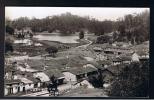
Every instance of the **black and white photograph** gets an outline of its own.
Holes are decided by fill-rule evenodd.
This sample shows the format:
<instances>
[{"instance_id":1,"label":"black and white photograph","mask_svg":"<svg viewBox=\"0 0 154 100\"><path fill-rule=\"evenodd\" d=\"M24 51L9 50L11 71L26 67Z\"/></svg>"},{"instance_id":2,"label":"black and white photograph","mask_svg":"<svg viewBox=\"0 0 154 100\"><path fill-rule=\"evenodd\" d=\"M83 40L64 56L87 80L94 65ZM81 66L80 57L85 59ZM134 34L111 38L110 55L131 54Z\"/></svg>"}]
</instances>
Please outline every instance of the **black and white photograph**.
<instances>
[{"instance_id":1,"label":"black and white photograph","mask_svg":"<svg viewBox=\"0 0 154 100\"><path fill-rule=\"evenodd\" d=\"M105 98L112 97L149 97L149 52L150 30L150 8L120 7L27 7L5 6L5 47L4 60L5 64L4 69L4 97L107 97Z\"/></svg>"}]
</instances>

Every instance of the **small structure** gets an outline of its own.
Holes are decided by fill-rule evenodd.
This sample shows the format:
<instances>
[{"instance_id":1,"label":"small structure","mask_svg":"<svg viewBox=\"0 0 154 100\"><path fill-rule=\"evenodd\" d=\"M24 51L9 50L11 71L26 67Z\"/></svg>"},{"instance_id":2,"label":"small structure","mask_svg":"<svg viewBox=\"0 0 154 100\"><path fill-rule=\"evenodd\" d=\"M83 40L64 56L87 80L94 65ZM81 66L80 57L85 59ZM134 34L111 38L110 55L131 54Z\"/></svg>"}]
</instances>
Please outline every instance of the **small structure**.
<instances>
[{"instance_id":1,"label":"small structure","mask_svg":"<svg viewBox=\"0 0 154 100\"><path fill-rule=\"evenodd\" d=\"M113 45L111 46L120 47L124 47L125 48L131 46L131 44L123 42L115 42L111 44Z\"/></svg>"},{"instance_id":2,"label":"small structure","mask_svg":"<svg viewBox=\"0 0 154 100\"><path fill-rule=\"evenodd\" d=\"M139 62L139 55L138 54L134 52L132 56L132 61L135 62Z\"/></svg>"},{"instance_id":3,"label":"small structure","mask_svg":"<svg viewBox=\"0 0 154 100\"><path fill-rule=\"evenodd\" d=\"M128 53L132 53L132 50L130 48L118 47L110 46L106 46L106 48L104 48L104 53L107 54L114 54L118 55Z\"/></svg>"},{"instance_id":4,"label":"small structure","mask_svg":"<svg viewBox=\"0 0 154 100\"><path fill-rule=\"evenodd\" d=\"M47 84L50 80L49 76L47 75L43 72L37 72L33 74L33 77L38 79L42 82L40 84L41 86L42 87L46 87Z\"/></svg>"},{"instance_id":5,"label":"small structure","mask_svg":"<svg viewBox=\"0 0 154 100\"><path fill-rule=\"evenodd\" d=\"M139 60L143 60L141 61L145 60L148 60L149 58L149 53L145 51L140 51L142 50L138 51L137 50L138 57L139 55Z\"/></svg>"},{"instance_id":6,"label":"small structure","mask_svg":"<svg viewBox=\"0 0 154 100\"><path fill-rule=\"evenodd\" d=\"M32 90L35 88L40 88L41 81L37 78L35 78L33 77L33 73L29 72L16 71L14 77L15 79L19 79L23 81L24 84L25 90ZM27 84L32 85L29 87L28 86L26 87L25 88L26 85ZM29 81L26 81L26 82L30 81L28 82L30 83L25 83L24 81L27 80ZM28 89L26 88L28 87L28 88ZM22 80L23 79L25 80Z\"/></svg>"},{"instance_id":7,"label":"small structure","mask_svg":"<svg viewBox=\"0 0 154 100\"><path fill-rule=\"evenodd\" d=\"M122 59L122 63L125 64L130 64L132 60L131 55L123 55L119 57L121 58L119 59Z\"/></svg>"},{"instance_id":8,"label":"small structure","mask_svg":"<svg viewBox=\"0 0 154 100\"><path fill-rule=\"evenodd\" d=\"M76 83L77 82L83 81L82 80L87 78L88 77L93 75L97 75L98 74L97 69L98 68L94 68L89 66L86 66L82 67L75 67L70 69L70 70L63 72L64 76L67 81L71 81Z\"/></svg>"},{"instance_id":9,"label":"small structure","mask_svg":"<svg viewBox=\"0 0 154 100\"><path fill-rule=\"evenodd\" d=\"M122 64L122 59L118 57L112 59L113 65L117 65Z\"/></svg>"},{"instance_id":10,"label":"small structure","mask_svg":"<svg viewBox=\"0 0 154 100\"><path fill-rule=\"evenodd\" d=\"M44 46L40 43L34 43L34 46Z\"/></svg>"},{"instance_id":11,"label":"small structure","mask_svg":"<svg viewBox=\"0 0 154 100\"><path fill-rule=\"evenodd\" d=\"M103 70L112 64L111 60L102 60L104 61L101 60L96 62L98 63L98 67L97 65L96 68Z\"/></svg>"},{"instance_id":12,"label":"small structure","mask_svg":"<svg viewBox=\"0 0 154 100\"><path fill-rule=\"evenodd\" d=\"M102 52L103 49L99 47L95 47L92 49L96 52Z\"/></svg>"},{"instance_id":13,"label":"small structure","mask_svg":"<svg viewBox=\"0 0 154 100\"><path fill-rule=\"evenodd\" d=\"M96 54L96 60L107 60L108 56L102 52L103 53Z\"/></svg>"},{"instance_id":14,"label":"small structure","mask_svg":"<svg viewBox=\"0 0 154 100\"><path fill-rule=\"evenodd\" d=\"M5 87L4 85L5 91L4 90L5 94L6 95L17 94L15 93L20 92L20 88L19 84L21 84L21 81L19 80L6 80L4 81Z\"/></svg>"},{"instance_id":15,"label":"small structure","mask_svg":"<svg viewBox=\"0 0 154 100\"><path fill-rule=\"evenodd\" d=\"M33 89L34 89L34 85L33 81L30 80L24 77L19 78L19 80L24 84L23 89L24 87L23 91L29 91Z\"/></svg>"},{"instance_id":16,"label":"small structure","mask_svg":"<svg viewBox=\"0 0 154 100\"><path fill-rule=\"evenodd\" d=\"M63 84L65 78L63 74L57 69L50 69L52 70L47 70L43 72L50 78L53 76L56 77L57 81L58 86L59 85Z\"/></svg>"},{"instance_id":17,"label":"small structure","mask_svg":"<svg viewBox=\"0 0 154 100\"><path fill-rule=\"evenodd\" d=\"M21 44L27 46L34 44L33 43L31 40L27 39L19 39L21 40L16 40L15 39L14 44Z\"/></svg>"}]
</instances>

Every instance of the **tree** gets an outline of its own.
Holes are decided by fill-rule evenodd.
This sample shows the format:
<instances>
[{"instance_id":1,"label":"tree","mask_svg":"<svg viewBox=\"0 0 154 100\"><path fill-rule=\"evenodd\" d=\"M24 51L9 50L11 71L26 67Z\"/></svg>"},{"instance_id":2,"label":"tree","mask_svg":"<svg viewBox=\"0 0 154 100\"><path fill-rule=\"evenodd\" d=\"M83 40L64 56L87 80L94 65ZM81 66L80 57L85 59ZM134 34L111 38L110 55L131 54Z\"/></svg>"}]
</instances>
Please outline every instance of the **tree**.
<instances>
[{"instance_id":1,"label":"tree","mask_svg":"<svg viewBox=\"0 0 154 100\"><path fill-rule=\"evenodd\" d=\"M52 55L54 57L55 57L55 53L59 52L58 51L58 49L56 47L52 46L51 46L47 48L46 47L45 51Z\"/></svg>"},{"instance_id":2,"label":"tree","mask_svg":"<svg viewBox=\"0 0 154 100\"><path fill-rule=\"evenodd\" d=\"M22 30L24 27L28 27L30 23L30 21L28 17L21 17L12 21L12 27L18 29L18 30Z\"/></svg>"},{"instance_id":3,"label":"tree","mask_svg":"<svg viewBox=\"0 0 154 100\"><path fill-rule=\"evenodd\" d=\"M59 91L58 90L57 85L58 87L57 80L57 79L53 74L50 78L50 82L52 82L47 86L49 93L52 91L54 92L54 97L55 96L57 95L55 93Z\"/></svg>"},{"instance_id":4,"label":"tree","mask_svg":"<svg viewBox=\"0 0 154 100\"><path fill-rule=\"evenodd\" d=\"M150 29L150 14L147 10L143 12L138 14L130 14L123 16L125 17L120 18L116 21L107 20L101 21L98 20L94 18L85 17L81 17L76 15L72 15L72 14L68 12L60 15L56 15L45 17L47 18L39 19L35 19L37 18L30 19L26 17L21 17L12 21L7 18L6 19L6 27L7 25L9 26L15 28L13 29L17 29L21 30L26 27L31 27L32 31L35 32L40 32L47 31L51 33L57 30L63 35L68 35L73 34L77 32L80 32L81 29L85 29L88 30L89 33L93 33L98 36L104 35L104 34L113 32L114 31L119 31L116 40L119 41L126 42L130 41L135 44L135 43L139 44L145 41L148 41L150 36L149 37ZM81 37L79 36L80 39L85 37L81 31Z\"/></svg>"},{"instance_id":5,"label":"tree","mask_svg":"<svg viewBox=\"0 0 154 100\"><path fill-rule=\"evenodd\" d=\"M102 88L104 83L105 83L104 80L104 76L102 76L102 71L100 70L98 70L98 75L96 76L91 76L93 75L88 76L88 80L94 87L98 88Z\"/></svg>"},{"instance_id":6,"label":"tree","mask_svg":"<svg viewBox=\"0 0 154 100\"><path fill-rule=\"evenodd\" d=\"M148 89L149 89L148 87L149 83L148 85L149 77L149 62L146 62L142 63L133 63L125 67L122 71L114 81L111 85L111 88L109 90L109 94L107 95L112 96L116 96L120 97L118 96L125 97L147 97L148 95Z\"/></svg>"},{"instance_id":7,"label":"tree","mask_svg":"<svg viewBox=\"0 0 154 100\"><path fill-rule=\"evenodd\" d=\"M5 41L5 53L10 52L8 51L13 52L14 49L13 48L12 43Z\"/></svg>"},{"instance_id":8,"label":"tree","mask_svg":"<svg viewBox=\"0 0 154 100\"><path fill-rule=\"evenodd\" d=\"M84 32L82 30L79 34L79 38L82 39L84 38Z\"/></svg>"},{"instance_id":9,"label":"tree","mask_svg":"<svg viewBox=\"0 0 154 100\"><path fill-rule=\"evenodd\" d=\"M8 51L13 52L14 51L13 46L14 39L12 35L9 35L5 37L5 53L10 52Z\"/></svg>"},{"instance_id":10,"label":"tree","mask_svg":"<svg viewBox=\"0 0 154 100\"><path fill-rule=\"evenodd\" d=\"M10 34L11 35L15 34L14 33L14 29L11 27L7 25L6 28L6 33Z\"/></svg>"},{"instance_id":11,"label":"tree","mask_svg":"<svg viewBox=\"0 0 154 100\"><path fill-rule=\"evenodd\" d=\"M105 35L100 35L102 36L97 37L96 43L103 44L104 43L108 43L111 38L109 36Z\"/></svg>"},{"instance_id":12,"label":"tree","mask_svg":"<svg viewBox=\"0 0 154 100\"><path fill-rule=\"evenodd\" d=\"M33 38L33 34L31 33L29 33L30 38Z\"/></svg>"}]
</instances>

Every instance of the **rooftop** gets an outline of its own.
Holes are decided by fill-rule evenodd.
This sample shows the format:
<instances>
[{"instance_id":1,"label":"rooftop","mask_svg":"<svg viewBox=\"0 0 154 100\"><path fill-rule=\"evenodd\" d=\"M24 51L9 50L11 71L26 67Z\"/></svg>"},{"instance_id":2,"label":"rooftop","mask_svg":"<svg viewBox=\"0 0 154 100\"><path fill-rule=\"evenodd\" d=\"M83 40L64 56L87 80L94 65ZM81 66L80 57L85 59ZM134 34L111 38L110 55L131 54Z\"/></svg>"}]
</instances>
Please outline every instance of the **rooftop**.
<instances>
[{"instance_id":1,"label":"rooftop","mask_svg":"<svg viewBox=\"0 0 154 100\"><path fill-rule=\"evenodd\" d=\"M37 66L44 65L43 61L41 60L27 60L26 63L30 66Z\"/></svg>"},{"instance_id":2,"label":"rooftop","mask_svg":"<svg viewBox=\"0 0 154 100\"><path fill-rule=\"evenodd\" d=\"M71 72L73 74L78 75L87 73L95 71L97 71L97 69L96 68L88 67L74 67L76 68L72 68L67 71Z\"/></svg>"},{"instance_id":3,"label":"rooftop","mask_svg":"<svg viewBox=\"0 0 154 100\"><path fill-rule=\"evenodd\" d=\"M43 72L49 77L53 76L53 75L58 78L63 77L65 76L61 73L63 72L61 72L57 69L50 69L52 70L47 70Z\"/></svg>"},{"instance_id":4,"label":"rooftop","mask_svg":"<svg viewBox=\"0 0 154 100\"><path fill-rule=\"evenodd\" d=\"M7 84L17 84L21 82L21 80L4 80L4 83Z\"/></svg>"},{"instance_id":5,"label":"rooftop","mask_svg":"<svg viewBox=\"0 0 154 100\"><path fill-rule=\"evenodd\" d=\"M113 74L118 75L123 69L124 68L128 65L125 64L122 64L114 66L110 66L106 69L108 70L113 73Z\"/></svg>"}]
</instances>

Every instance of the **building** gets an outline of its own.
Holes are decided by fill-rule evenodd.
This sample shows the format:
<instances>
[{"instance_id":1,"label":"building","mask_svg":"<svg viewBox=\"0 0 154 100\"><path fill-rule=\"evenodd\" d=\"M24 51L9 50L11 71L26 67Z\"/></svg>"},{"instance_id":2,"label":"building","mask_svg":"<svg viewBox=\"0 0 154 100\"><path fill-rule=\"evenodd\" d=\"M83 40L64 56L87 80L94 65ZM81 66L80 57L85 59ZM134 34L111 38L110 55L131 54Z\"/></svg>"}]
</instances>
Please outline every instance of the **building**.
<instances>
[{"instance_id":1,"label":"building","mask_svg":"<svg viewBox=\"0 0 154 100\"><path fill-rule=\"evenodd\" d=\"M112 46L117 47L124 47L122 48L130 47L132 45L130 43L120 42L116 42L112 43Z\"/></svg>"},{"instance_id":2,"label":"building","mask_svg":"<svg viewBox=\"0 0 154 100\"><path fill-rule=\"evenodd\" d=\"M121 47L117 47L109 46L105 48L104 49L104 53L109 54L114 54L118 55L128 53L132 53L132 50L128 48Z\"/></svg>"},{"instance_id":3,"label":"building","mask_svg":"<svg viewBox=\"0 0 154 100\"><path fill-rule=\"evenodd\" d=\"M132 61L132 54L123 54L125 55L120 55L119 57L122 61L123 64L130 64Z\"/></svg>"},{"instance_id":4,"label":"building","mask_svg":"<svg viewBox=\"0 0 154 100\"><path fill-rule=\"evenodd\" d=\"M92 49L96 52L102 52L103 50L103 49L99 47L95 47Z\"/></svg>"},{"instance_id":5,"label":"building","mask_svg":"<svg viewBox=\"0 0 154 100\"><path fill-rule=\"evenodd\" d=\"M60 85L64 83L64 79L65 79L64 75L61 73L63 72L61 72L57 69L50 69L52 70L47 70L43 72L46 74L50 79L53 75L57 80L58 85Z\"/></svg>"},{"instance_id":6,"label":"building","mask_svg":"<svg viewBox=\"0 0 154 100\"><path fill-rule=\"evenodd\" d=\"M123 61L120 57L117 57L112 59L113 65L117 65L122 64L122 60Z\"/></svg>"},{"instance_id":7,"label":"building","mask_svg":"<svg viewBox=\"0 0 154 100\"><path fill-rule=\"evenodd\" d=\"M132 61L135 62L139 62L139 55L138 54L134 52L132 56Z\"/></svg>"},{"instance_id":8,"label":"building","mask_svg":"<svg viewBox=\"0 0 154 100\"><path fill-rule=\"evenodd\" d=\"M75 67L63 72L64 76L67 81L76 82L74 83L82 81L84 79L90 77L88 76L98 75L98 71L97 68L93 67L89 67L92 65L87 64L89 65L85 65L84 67Z\"/></svg>"},{"instance_id":9,"label":"building","mask_svg":"<svg viewBox=\"0 0 154 100\"><path fill-rule=\"evenodd\" d=\"M5 79L4 82L5 87L4 85L5 92L4 90L4 95L8 95L15 94L21 91L20 87L21 89L20 85L22 85L22 84L20 80L12 80L14 79L9 80Z\"/></svg>"},{"instance_id":10,"label":"building","mask_svg":"<svg viewBox=\"0 0 154 100\"><path fill-rule=\"evenodd\" d=\"M149 52L143 51L142 52L141 50L136 52L138 55L140 60L148 60L149 58Z\"/></svg>"},{"instance_id":11,"label":"building","mask_svg":"<svg viewBox=\"0 0 154 100\"><path fill-rule=\"evenodd\" d=\"M34 74L33 72L33 77L40 80L40 86L42 87L46 87L47 85L48 82L49 84L50 79L48 75L47 75L43 72L35 72Z\"/></svg>"},{"instance_id":12,"label":"building","mask_svg":"<svg viewBox=\"0 0 154 100\"><path fill-rule=\"evenodd\" d=\"M29 72L16 71L14 76L15 79L18 79L21 80L21 82L25 83L23 85L25 86L22 86L26 88L23 90L23 93L25 90L32 90L36 88L40 88L41 85L41 81L38 78L35 78L33 77L33 73ZM27 82L28 82L28 83ZM28 85L27 85L28 84Z\"/></svg>"},{"instance_id":13,"label":"building","mask_svg":"<svg viewBox=\"0 0 154 100\"><path fill-rule=\"evenodd\" d=\"M5 65L4 72L4 79L10 80L14 78L13 76L16 70L15 66L9 65Z\"/></svg>"}]
</instances>

